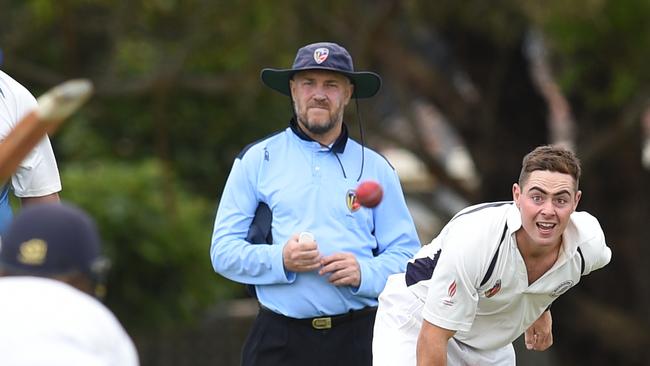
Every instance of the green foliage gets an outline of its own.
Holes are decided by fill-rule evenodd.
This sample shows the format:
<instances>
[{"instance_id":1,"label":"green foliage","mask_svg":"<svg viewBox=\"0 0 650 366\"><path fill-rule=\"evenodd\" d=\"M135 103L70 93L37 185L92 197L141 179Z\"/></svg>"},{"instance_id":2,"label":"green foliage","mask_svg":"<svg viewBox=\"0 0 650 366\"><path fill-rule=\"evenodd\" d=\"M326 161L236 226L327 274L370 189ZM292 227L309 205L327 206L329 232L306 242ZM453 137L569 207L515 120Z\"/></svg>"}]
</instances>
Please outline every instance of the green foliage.
<instances>
[{"instance_id":1,"label":"green foliage","mask_svg":"<svg viewBox=\"0 0 650 366\"><path fill-rule=\"evenodd\" d=\"M129 327L142 330L157 329L180 322L188 322L196 319L206 307L241 290L231 282L220 277L213 272L209 257L209 249L214 208L213 202L209 202L182 190L166 172L162 164L154 160L148 160L129 164L98 161L92 164L72 164L65 167L61 173L64 186L63 199L77 204L87 210L97 221L103 237L105 251L113 264L108 281L107 303Z\"/></svg>"},{"instance_id":2,"label":"green foliage","mask_svg":"<svg viewBox=\"0 0 650 366\"><path fill-rule=\"evenodd\" d=\"M484 36L494 41L496 45L503 47L517 43L528 20L517 1L510 0L494 1L469 0L463 1L443 0L434 2L428 1L410 1L406 7L410 19L416 19L426 24L434 23L441 30L447 32L453 31Z\"/></svg>"},{"instance_id":3,"label":"green foliage","mask_svg":"<svg viewBox=\"0 0 650 366\"><path fill-rule=\"evenodd\" d=\"M650 41L650 23L646 20L650 12L650 3L644 0L585 0L568 2L559 0L544 3L544 11L533 12L535 18L539 21L548 37L558 68L558 74L565 90L571 95L583 98L587 108L597 113L607 110L618 109L636 95L644 92L650 78L650 73L646 65L650 52L646 46Z\"/></svg>"}]
</instances>

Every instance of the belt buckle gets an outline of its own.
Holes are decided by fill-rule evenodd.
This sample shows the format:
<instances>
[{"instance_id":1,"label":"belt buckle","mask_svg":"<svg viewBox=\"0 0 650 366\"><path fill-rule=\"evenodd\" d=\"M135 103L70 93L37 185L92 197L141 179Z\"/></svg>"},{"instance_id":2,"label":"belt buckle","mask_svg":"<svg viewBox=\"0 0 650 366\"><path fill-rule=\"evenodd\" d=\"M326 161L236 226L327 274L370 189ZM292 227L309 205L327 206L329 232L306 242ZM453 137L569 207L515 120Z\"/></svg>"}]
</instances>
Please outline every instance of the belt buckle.
<instances>
[{"instance_id":1,"label":"belt buckle","mask_svg":"<svg viewBox=\"0 0 650 366\"><path fill-rule=\"evenodd\" d=\"M319 318L316 318L312 319L312 327L315 329L321 330L325 329L329 329L333 326L332 325L331 317L323 317Z\"/></svg>"}]
</instances>

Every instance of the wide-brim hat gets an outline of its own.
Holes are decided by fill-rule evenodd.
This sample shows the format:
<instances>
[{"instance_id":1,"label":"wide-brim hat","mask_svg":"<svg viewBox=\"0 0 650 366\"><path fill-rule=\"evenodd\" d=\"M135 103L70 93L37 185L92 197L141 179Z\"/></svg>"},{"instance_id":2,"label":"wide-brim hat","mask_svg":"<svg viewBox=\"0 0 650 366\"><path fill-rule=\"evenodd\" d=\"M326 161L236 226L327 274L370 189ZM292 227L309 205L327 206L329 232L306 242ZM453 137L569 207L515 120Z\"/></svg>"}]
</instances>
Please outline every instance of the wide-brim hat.
<instances>
[{"instance_id":1,"label":"wide-brim hat","mask_svg":"<svg viewBox=\"0 0 650 366\"><path fill-rule=\"evenodd\" d=\"M326 70L341 73L350 79L354 86L354 95L358 98L366 98L374 96L379 90L381 86L381 79L379 75L373 72L363 71L354 71L352 58L345 48L335 43L325 42L320 42L307 45L299 49L291 69L282 69L264 68L261 72L261 78L264 84L273 89L283 94L290 96L290 92L289 81L296 72L307 70Z\"/></svg>"}]
</instances>

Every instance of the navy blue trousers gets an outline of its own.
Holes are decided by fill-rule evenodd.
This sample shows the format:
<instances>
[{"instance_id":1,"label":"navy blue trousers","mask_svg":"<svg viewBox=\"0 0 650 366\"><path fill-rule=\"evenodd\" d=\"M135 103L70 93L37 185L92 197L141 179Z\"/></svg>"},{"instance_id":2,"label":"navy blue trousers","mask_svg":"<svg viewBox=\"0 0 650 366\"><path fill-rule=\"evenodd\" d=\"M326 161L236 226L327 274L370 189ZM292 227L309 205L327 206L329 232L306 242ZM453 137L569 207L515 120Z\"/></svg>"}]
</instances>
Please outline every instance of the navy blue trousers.
<instances>
[{"instance_id":1,"label":"navy blue trousers","mask_svg":"<svg viewBox=\"0 0 650 366\"><path fill-rule=\"evenodd\" d=\"M256 318L242 350L242 366L305 366L309 365L320 366L372 366L372 339L376 308L367 308L362 310L331 318L331 328L325 329L315 329L311 319L299 319L289 318L262 308ZM321 326L323 318L316 321L316 326Z\"/></svg>"}]
</instances>

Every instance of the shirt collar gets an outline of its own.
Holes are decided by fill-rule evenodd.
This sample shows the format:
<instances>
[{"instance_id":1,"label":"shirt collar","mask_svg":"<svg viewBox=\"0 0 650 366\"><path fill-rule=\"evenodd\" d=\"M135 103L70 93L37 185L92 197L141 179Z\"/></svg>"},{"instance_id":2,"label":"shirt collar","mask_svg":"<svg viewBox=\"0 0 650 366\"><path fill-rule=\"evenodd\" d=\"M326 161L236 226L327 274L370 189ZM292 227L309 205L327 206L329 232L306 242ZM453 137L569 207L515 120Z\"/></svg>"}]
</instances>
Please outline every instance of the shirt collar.
<instances>
[{"instance_id":1,"label":"shirt collar","mask_svg":"<svg viewBox=\"0 0 650 366\"><path fill-rule=\"evenodd\" d=\"M581 240L580 234L575 222L573 219L573 214L572 214L562 236L562 248L569 256L576 252Z\"/></svg>"},{"instance_id":2,"label":"shirt collar","mask_svg":"<svg viewBox=\"0 0 650 366\"><path fill-rule=\"evenodd\" d=\"M562 249L560 249L568 254L566 255L571 255L576 252L579 240L579 234L573 219L571 218L562 236ZM507 222L510 232L513 234L522 227L521 214L518 208L513 202L512 206L508 209L507 218Z\"/></svg>"},{"instance_id":3,"label":"shirt collar","mask_svg":"<svg viewBox=\"0 0 650 366\"><path fill-rule=\"evenodd\" d=\"M507 214L507 223L510 233L514 234L518 230L521 228L522 224L521 218L521 214L518 208L514 202L508 209Z\"/></svg>"},{"instance_id":4,"label":"shirt collar","mask_svg":"<svg viewBox=\"0 0 650 366\"><path fill-rule=\"evenodd\" d=\"M348 133L347 126L343 122L341 133L332 145L329 151L336 153L343 153L348 139ZM315 141L310 137L299 127L295 117L290 120L289 125L293 133L303 140L308 141Z\"/></svg>"}]
</instances>

